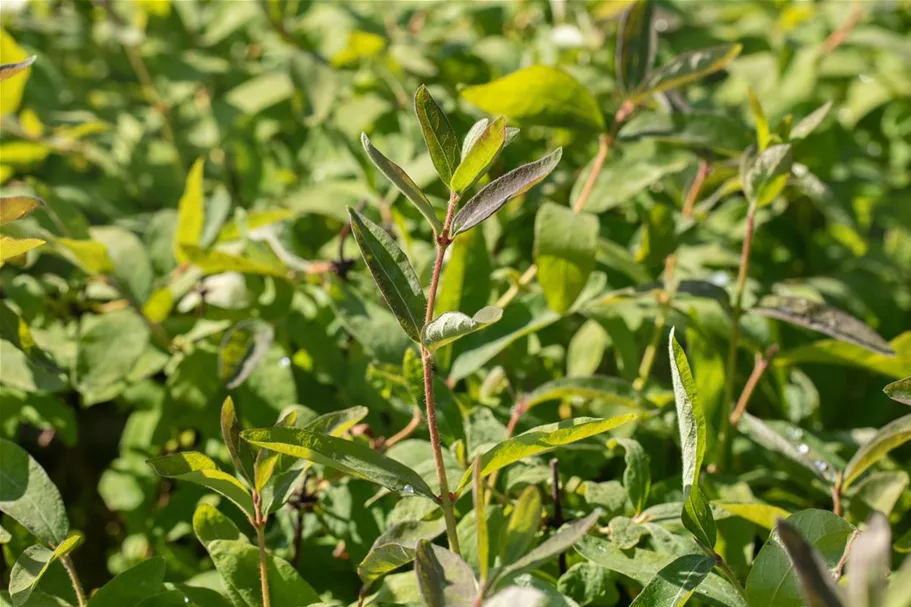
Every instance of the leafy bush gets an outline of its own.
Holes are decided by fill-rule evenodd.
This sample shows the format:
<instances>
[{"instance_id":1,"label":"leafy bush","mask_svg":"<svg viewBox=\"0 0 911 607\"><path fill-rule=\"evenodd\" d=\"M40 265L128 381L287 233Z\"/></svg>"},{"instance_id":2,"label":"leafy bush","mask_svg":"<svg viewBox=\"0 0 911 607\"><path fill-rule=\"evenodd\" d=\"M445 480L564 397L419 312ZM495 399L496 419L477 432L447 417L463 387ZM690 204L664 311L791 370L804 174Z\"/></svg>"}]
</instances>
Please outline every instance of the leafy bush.
<instances>
[{"instance_id":1,"label":"leafy bush","mask_svg":"<svg viewBox=\"0 0 911 607\"><path fill-rule=\"evenodd\" d=\"M888 3L685 3L641 1L440 3L218 2L138 0L12 4L3 16L0 244L3 436L0 440L0 538L9 583L0 605L264 607L299 605L524 605L911 606L911 495L908 472L911 461L911 267L909 14Z\"/></svg>"}]
</instances>

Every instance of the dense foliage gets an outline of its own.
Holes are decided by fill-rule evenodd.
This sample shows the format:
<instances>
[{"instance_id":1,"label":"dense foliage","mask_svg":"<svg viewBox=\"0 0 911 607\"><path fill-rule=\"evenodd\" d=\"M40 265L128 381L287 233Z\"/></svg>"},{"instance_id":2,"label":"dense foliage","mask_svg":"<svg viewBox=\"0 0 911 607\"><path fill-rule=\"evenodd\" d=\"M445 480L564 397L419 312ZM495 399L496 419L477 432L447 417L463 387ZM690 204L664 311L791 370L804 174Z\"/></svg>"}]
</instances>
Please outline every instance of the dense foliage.
<instances>
[{"instance_id":1,"label":"dense foliage","mask_svg":"<svg viewBox=\"0 0 911 607\"><path fill-rule=\"evenodd\" d=\"M906 3L637 0L433 2L38 0L3 4L0 67L0 230L0 513L5 606L277 607L323 604L523 605L908 607L911 603L911 414L911 14Z\"/></svg>"}]
</instances>

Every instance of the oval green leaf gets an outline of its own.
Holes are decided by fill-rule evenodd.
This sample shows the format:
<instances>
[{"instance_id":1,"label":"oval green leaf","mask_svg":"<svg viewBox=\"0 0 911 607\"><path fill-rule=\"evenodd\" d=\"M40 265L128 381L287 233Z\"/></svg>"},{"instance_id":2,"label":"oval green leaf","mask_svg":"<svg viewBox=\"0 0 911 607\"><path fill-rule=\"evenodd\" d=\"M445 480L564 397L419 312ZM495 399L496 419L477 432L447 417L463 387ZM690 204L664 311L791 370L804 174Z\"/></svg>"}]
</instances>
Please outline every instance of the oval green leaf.
<instances>
[{"instance_id":1,"label":"oval green leaf","mask_svg":"<svg viewBox=\"0 0 911 607\"><path fill-rule=\"evenodd\" d=\"M538 269L538 279L550 308L561 314L570 309L585 286L594 267L598 242L599 226L598 217L588 212L575 213L569 208L547 202L541 206L536 216L534 238L534 256Z\"/></svg>"},{"instance_id":2,"label":"oval green leaf","mask_svg":"<svg viewBox=\"0 0 911 607\"><path fill-rule=\"evenodd\" d=\"M0 225L4 225L23 218L27 216L42 205L42 200L29 196L12 196L10 197L0 197Z\"/></svg>"},{"instance_id":3,"label":"oval green leaf","mask_svg":"<svg viewBox=\"0 0 911 607\"><path fill-rule=\"evenodd\" d=\"M465 142L469 147L454 173L450 182L451 190L460 194L473 185L486 171L502 150L506 142L506 124L504 118L500 117L486 125L483 130L476 135L470 132Z\"/></svg>"},{"instance_id":4,"label":"oval green leaf","mask_svg":"<svg viewBox=\"0 0 911 607\"><path fill-rule=\"evenodd\" d=\"M82 533L76 532L68 537L53 550L39 544L27 547L18 557L10 572L9 585L10 598L14 607L25 605L37 585L52 563L61 558L66 556L82 544L85 538Z\"/></svg>"},{"instance_id":5,"label":"oval green leaf","mask_svg":"<svg viewBox=\"0 0 911 607\"><path fill-rule=\"evenodd\" d=\"M438 106L425 85L421 85L416 92L414 100L414 108L420 124L424 138L434 166L441 179L447 184L451 182L460 160L460 151L459 140L443 110Z\"/></svg>"},{"instance_id":6,"label":"oval green leaf","mask_svg":"<svg viewBox=\"0 0 911 607\"><path fill-rule=\"evenodd\" d=\"M429 350L434 351L438 348L453 342L466 335L480 330L500 320L503 313L502 309L492 306L486 306L470 317L460 312L445 312L425 326L422 332L422 342Z\"/></svg>"},{"instance_id":7,"label":"oval green leaf","mask_svg":"<svg viewBox=\"0 0 911 607\"><path fill-rule=\"evenodd\" d=\"M687 52L677 57L666 64L648 74L639 85L628 97L635 102L640 102L647 96L683 86L721 69L738 55L743 47L739 44L719 46Z\"/></svg>"},{"instance_id":8,"label":"oval green leaf","mask_svg":"<svg viewBox=\"0 0 911 607\"><path fill-rule=\"evenodd\" d=\"M69 530L69 523L63 501L58 490L41 466L23 449L14 443L5 439L0 439L0 511L7 515L24 527L41 542L57 545L65 541Z\"/></svg>"}]
</instances>

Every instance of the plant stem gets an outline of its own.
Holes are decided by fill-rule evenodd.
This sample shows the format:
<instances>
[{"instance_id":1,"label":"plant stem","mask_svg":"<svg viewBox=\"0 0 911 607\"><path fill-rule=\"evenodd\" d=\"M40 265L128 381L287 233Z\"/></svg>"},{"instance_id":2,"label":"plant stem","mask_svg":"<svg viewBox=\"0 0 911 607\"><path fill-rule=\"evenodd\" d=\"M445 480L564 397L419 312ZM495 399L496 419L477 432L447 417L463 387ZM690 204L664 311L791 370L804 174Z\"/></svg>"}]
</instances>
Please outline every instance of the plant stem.
<instances>
[{"instance_id":1,"label":"plant stem","mask_svg":"<svg viewBox=\"0 0 911 607\"><path fill-rule=\"evenodd\" d=\"M460 552L453 506L449 490L442 453L442 446L436 418L434 387L434 371L431 352L422 345L421 349L423 368L426 414L435 465L440 486L440 501L446 524L447 535L451 551L459 556ZM437 253L427 299L427 308L425 318L425 325L433 320L435 301L446 250L451 243L450 230L459 197L453 192L450 197L447 213L443 228L437 239Z\"/></svg>"},{"instance_id":2,"label":"plant stem","mask_svg":"<svg viewBox=\"0 0 911 607\"><path fill-rule=\"evenodd\" d=\"M730 418L733 413L733 397L737 355L740 333L740 320L742 313L742 301L749 265L752 239L754 230L756 205L751 203L748 210L746 221L746 231L743 243L736 287L731 315L732 327L725 377L725 388L723 406L730 408L730 412L726 415L722 415L719 443L720 455L716 458L717 468L723 468L726 464L732 440Z\"/></svg>"},{"instance_id":3,"label":"plant stem","mask_svg":"<svg viewBox=\"0 0 911 607\"><path fill-rule=\"evenodd\" d=\"M735 575L728 565L720 555L711 551L716 562L716 566L721 570L724 576L738 592L742 598L746 598L745 589Z\"/></svg>"},{"instance_id":4,"label":"plant stem","mask_svg":"<svg viewBox=\"0 0 911 607\"><path fill-rule=\"evenodd\" d=\"M851 550L856 539L861 533L859 529L855 529L847 541L845 548L841 557L835 568L832 571L832 577L833 581L838 582L842 576L843 571L849 557Z\"/></svg>"},{"instance_id":5,"label":"plant stem","mask_svg":"<svg viewBox=\"0 0 911 607\"><path fill-rule=\"evenodd\" d=\"M419 407L414 407L412 419L409 422L404 428L385 441L383 446L384 450L389 448L408 437L419 427L422 420L422 414Z\"/></svg>"},{"instance_id":6,"label":"plant stem","mask_svg":"<svg viewBox=\"0 0 911 607\"><path fill-rule=\"evenodd\" d=\"M842 474L840 471L836 478L836 480L832 488L833 513L838 516L842 516L842 509L841 492L843 480Z\"/></svg>"},{"instance_id":7,"label":"plant stem","mask_svg":"<svg viewBox=\"0 0 911 607\"><path fill-rule=\"evenodd\" d=\"M86 603L86 598L83 587L79 579L78 575L70 557L67 555L61 558L60 560L67 572L76 595L78 607L85 607Z\"/></svg>"},{"instance_id":8,"label":"plant stem","mask_svg":"<svg viewBox=\"0 0 911 607\"><path fill-rule=\"evenodd\" d=\"M741 417L745 411L754 390L767 368L772 358L777 354L778 348L778 344L774 344L768 348L765 355L756 354L754 367L752 372L730 417L730 425L736 428Z\"/></svg>"},{"instance_id":9,"label":"plant stem","mask_svg":"<svg viewBox=\"0 0 911 607\"><path fill-rule=\"evenodd\" d=\"M558 458L553 458L550 463L552 478L552 497L554 504L554 511L552 523L555 530L559 528L563 523L558 462ZM558 564L560 575L565 574L567 569L565 551L561 551L558 558Z\"/></svg>"},{"instance_id":10,"label":"plant stem","mask_svg":"<svg viewBox=\"0 0 911 607\"><path fill-rule=\"evenodd\" d=\"M259 552L259 557L262 603L263 607L271 607L271 601L269 591L267 559L264 530L266 521L266 517L263 516L261 508L261 497L259 492L254 490L253 493L254 513L255 517L252 522L257 534L257 540Z\"/></svg>"}]
</instances>

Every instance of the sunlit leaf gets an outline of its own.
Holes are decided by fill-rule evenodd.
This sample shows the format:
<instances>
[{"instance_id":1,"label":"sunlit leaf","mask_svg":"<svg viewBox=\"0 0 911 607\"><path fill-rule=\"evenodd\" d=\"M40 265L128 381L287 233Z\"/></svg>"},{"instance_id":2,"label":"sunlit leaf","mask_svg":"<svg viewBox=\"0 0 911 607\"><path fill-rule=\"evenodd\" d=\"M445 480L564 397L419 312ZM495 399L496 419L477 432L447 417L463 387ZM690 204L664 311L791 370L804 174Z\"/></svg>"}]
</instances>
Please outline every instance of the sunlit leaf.
<instances>
[{"instance_id":1,"label":"sunlit leaf","mask_svg":"<svg viewBox=\"0 0 911 607\"><path fill-rule=\"evenodd\" d=\"M18 220L27 216L42 205L42 200L29 196L12 196L0 198L0 225L4 225Z\"/></svg>"},{"instance_id":2,"label":"sunlit leaf","mask_svg":"<svg viewBox=\"0 0 911 607\"><path fill-rule=\"evenodd\" d=\"M174 234L174 254L179 263L189 260L183 250L184 245L198 245L202 233L205 219L203 181L204 158L200 157L194 162L186 179L183 194L178 203L178 211L177 228Z\"/></svg>"},{"instance_id":3,"label":"sunlit leaf","mask_svg":"<svg viewBox=\"0 0 911 607\"><path fill-rule=\"evenodd\" d=\"M846 489L867 470L894 449L911 440L911 413L891 422L880 428L868 442L861 446L845 467L843 474L843 485Z\"/></svg>"},{"instance_id":4,"label":"sunlit leaf","mask_svg":"<svg viewBox=\"0 0 911 607\"><path fill-rule=\"evenodd\" d=\"M911 405L911 377L906 377L906 378L898 380L887 385L883 390L890 398L906 405Z\"/></svg>"},{"instance_id":5,"label":"sunlit leaf","mask_svg":"<svg viewBox=\"0 0 911 607\"><path fill-rule=\"evenodd\" d=\"M218 469L214 461L199 452L185 452L176 454L157 457L148 460L149 465L161 476L183 480L195 483L217 492L234 502L252 521L254 514L252 497L246 488L234 477Z\"/></svg>"},{"instance_id":6,"label":"sunlit leaf","mask_svg":"<svg viewBox=\"0 0 911 607\"><path fill-rule=\"evenodd\" d=\"M52 550L39 544L27 547L18 557L10 572L9 591L12 604L16 607L26 604L33 591L52 563L66 556L82 544L85 538L81 533L75 532L68 537Z\"/></svg>"},{"instance_id":7,"label":"sunlit leaf","mask_svg":"<svg viewBox=\"0 0 911 607\"><path fill-rule=\"evenodd\" d=\"M713 569L715 565L714 559L701 555L689 555L679 557L663 568L650 580L629 607L649 607L657 605L672 607L679 607L688 601L698 587Z\"/></svg>"},{"instance_id":8,"label":"sunlit leaf","mask_svg":"<svg viewBox=\"0 0 911 607\"><path fill-rule=\"evenodd\" d=\"M527 553L533 542L541 522L543 507L539 489L534 486L527 486L512 505L513 509L505 529L501 536L500 553L503 565L510 565L518 560Z\"/></svg>"},{"instance_id":9,"label":"sunlit leaf","mask_svg":"<svg viewBox=\"0 0 911 607\"><path fill-rule=\"evenodd\" d=\"M485 128L475 136L471 131L465 141L467 149L453 174L450 184L452 191L460 194L470 187L484 174L506 144L506 124L504 118L500 117L490 122L485 122Z\"/></svg>"}]
</instances>

